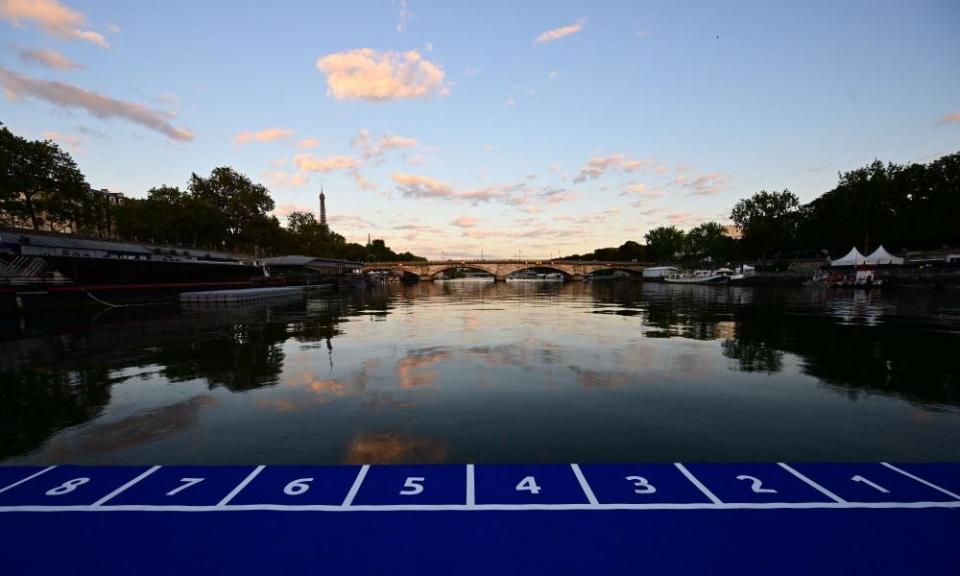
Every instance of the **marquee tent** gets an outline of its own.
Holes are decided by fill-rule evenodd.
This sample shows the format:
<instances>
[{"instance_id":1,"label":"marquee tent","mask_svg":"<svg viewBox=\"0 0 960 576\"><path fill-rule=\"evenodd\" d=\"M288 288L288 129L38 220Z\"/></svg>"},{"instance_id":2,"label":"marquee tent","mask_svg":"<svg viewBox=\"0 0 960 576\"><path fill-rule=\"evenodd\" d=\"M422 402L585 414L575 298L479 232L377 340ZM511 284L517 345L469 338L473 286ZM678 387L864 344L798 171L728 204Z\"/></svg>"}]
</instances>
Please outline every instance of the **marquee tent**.
<instances>
[{"instance_id":1,"label":"marquee tent","mask_svg":"<svg viewBox=\"0 0 960 576\"><path fill-rule=\"evenodd\" d=\"M831 266L848 266L861 265L867 263L867 259L860 253L856 247L853 247L844 257L837 259L831 261Z\"/></svg>"},{"instance_id":2,"label":"marquee tent","mask_svg":"<svg viewBox=\"0 0 960 576\"><path fill-rule=\"evenodd\" d=\"M867 262L871 264L883 265L884 264L892 264L901 265L904 263L904 259L899 257L894 256L887 252L881 244L876 250L866 257Z\"/></svg>"}]
</instances>

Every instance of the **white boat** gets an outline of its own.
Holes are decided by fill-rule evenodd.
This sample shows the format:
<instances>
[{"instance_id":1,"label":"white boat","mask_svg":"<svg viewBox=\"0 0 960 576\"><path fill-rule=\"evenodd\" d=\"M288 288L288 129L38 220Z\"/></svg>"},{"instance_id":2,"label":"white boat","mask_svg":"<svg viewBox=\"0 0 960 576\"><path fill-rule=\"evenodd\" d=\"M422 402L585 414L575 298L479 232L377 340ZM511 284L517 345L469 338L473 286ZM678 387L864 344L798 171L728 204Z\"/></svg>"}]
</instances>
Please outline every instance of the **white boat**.
<instances>
[{"instance_id":1,"label":"white boat","mask_svg":"<svg viewBox=\"0 0 960 576\"><path fill-rule=\"evenodd\" d=\"M564 282L563 274L558 272L553 272L551 273L521 273L515 276L508 276L506 279L507 282Z\"/></svg>"},{"instance_id":2,"label":"white boat","mask_svg":"<svg viewBox=\"0 0 960 576\"><path fill-rule=\"evenodd\" d=\"M731 272L729 269L720 269L718 270L697 270L690 272L684 272L672 273L664 275L663 279L665 283L686 284L725 284L730 280Z\"/></svg>"},{"instance_id":3,"label":"white boat","mask_svg":"<svg viewBox=\"0 0 960 576\"><path fill-rule=\"evenodd\" d=\"M672 266L658 266L656 267L645 268L642 273L643 280L648 281L661 281L669 274L676 274L680 272L679 268Z\"/></svg>"}]
</instances>

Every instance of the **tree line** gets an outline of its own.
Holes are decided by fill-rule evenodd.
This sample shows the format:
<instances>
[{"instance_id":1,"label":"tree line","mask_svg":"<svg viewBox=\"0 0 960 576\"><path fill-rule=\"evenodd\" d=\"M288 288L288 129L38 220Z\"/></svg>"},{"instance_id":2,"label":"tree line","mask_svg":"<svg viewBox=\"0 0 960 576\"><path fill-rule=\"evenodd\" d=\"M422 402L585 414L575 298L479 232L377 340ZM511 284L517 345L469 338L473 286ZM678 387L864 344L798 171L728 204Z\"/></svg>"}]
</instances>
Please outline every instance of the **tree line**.
<instances>
[{"instance_id":1,"label":"tree line","mask_svg":"<svg viewBox=\"0 0 960 576\"><path fill-rule=\"evenodd\" d=\"M779 192L762 190L736 203L729 214L736 233L717 221L703 223L686 232L675 226L653 228L645 234L645 245L631 240L616 248L601 248L591 253L568 257L573 259L628 260L663 262L725 262L748 259L767 262L805 257L839 256L855 245L865 254L882 244L891 252L960 247L960 152L942 157L927 164L900 165L876 160L868 165L839 175L838 185L809 203L801 204L797 196L788 189Z\"/></svg>"},{"instance_id":2,"label":"tree line","mask_svg":"<svg viewBox=\"0 0 960 576\"><path fill-rule=\"evenodd\" d=\"M318 222L311 212L293 212L287 216L285 228L271 212L276 207L268 189L229 167L217 167L206 177L192 173L185 189L166 185L149 189L146 199L126 198L119 204L111 201L110 196L90 187L71 156L50 140L32 141L14 134L0 123L0 223L15 227L64 232L137 241L238 252L262 256L298 254L362 261L410 261L423 259L408 252L396 253L379 238L364 245L346 242L344 237Z\"/></svg>"}]
</instances>

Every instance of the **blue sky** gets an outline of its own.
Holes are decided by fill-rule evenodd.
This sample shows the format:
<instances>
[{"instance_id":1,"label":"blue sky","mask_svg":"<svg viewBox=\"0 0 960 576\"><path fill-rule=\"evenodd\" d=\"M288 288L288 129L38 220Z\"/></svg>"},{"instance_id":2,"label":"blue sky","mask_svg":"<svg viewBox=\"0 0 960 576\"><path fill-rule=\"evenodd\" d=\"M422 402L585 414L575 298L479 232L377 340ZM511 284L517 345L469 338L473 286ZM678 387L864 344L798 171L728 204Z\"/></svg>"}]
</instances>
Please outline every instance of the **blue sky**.
<instances>
[{"instance_id":1,"label":"blue sky","mask_svg":"<svg viewBox=\"0 0 960 576\"><path fill-rule=\"evenodd\" d=\"M185 185L189 175L227 164L269 186L280 216L293 209L315 209L320 186L325 187L332 227L352 241L365 240L368 232L397 248L424 254L548 257L641 239L645 230L668 223L687 228L707 220L724 220L737 199L761 190L790 188L806 202L835 185L838 171L856 168L876 158L898 162L924 161L960 150L960 6L956 1L880 2L430 2L414 0L339 2L81 2L74 0L0 0L0 82L4 89L0 119L15 132L33 138L51 137L72 153L91 184L142 198L156 184Z\"/></svg>"}]
</instances>

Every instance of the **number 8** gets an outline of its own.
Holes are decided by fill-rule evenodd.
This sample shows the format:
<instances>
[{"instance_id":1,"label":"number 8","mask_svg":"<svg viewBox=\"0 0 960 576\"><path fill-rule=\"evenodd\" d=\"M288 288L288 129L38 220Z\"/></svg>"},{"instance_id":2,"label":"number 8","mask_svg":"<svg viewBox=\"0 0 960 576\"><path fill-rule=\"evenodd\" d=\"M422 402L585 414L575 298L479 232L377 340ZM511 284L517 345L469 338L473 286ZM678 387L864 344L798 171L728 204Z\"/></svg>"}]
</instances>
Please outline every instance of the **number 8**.
<instances>
[{"instance_id":1,"label":"number 8","mask_svg":"<svg viewBox=\"0 0 960 576\"><path fill-rule=\"evenodd\" d=\"M65 482L59 486L46 491L46 495L51 496L55 496L64 495L74 491L78 487L90 481L90 478L84 477L72 479Z\"/></svg>"}]
</instances>

